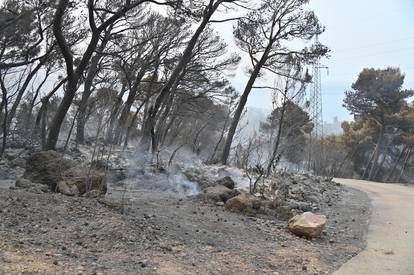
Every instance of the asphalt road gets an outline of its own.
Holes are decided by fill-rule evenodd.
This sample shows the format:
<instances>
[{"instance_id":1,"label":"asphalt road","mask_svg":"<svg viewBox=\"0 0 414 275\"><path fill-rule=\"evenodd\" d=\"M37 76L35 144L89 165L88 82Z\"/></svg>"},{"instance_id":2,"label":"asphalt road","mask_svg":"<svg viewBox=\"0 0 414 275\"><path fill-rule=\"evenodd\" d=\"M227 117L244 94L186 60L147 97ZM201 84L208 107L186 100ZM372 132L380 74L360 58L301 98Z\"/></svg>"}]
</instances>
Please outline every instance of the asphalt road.
<instances>
[{"instance_id":1,"label":"asphalt road","mask_svg":"<svg viewBox=\"0 0 414 275\"><path fill-rule=\"evenodd\" d=\"M381 275L385 274L394 275L414 275L414 188L398 184L388 184L346 179L335 179L335 181L368 193L372 201L372 212L367 239L367 245L366 249L341 267L334 275Z\"/></svg>"}]
</instances>

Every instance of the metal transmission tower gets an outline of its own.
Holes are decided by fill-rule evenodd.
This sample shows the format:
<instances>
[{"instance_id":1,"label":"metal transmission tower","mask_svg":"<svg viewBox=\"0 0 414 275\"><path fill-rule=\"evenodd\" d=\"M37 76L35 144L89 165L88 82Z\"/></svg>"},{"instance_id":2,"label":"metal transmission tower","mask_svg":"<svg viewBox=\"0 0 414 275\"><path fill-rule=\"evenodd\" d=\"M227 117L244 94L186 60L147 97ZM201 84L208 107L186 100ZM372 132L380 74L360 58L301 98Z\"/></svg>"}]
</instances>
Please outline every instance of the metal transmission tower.
<instances>
[{"instance_id":1,"label":"metal transmission tower","mask_svg":"<svg viewBox=\"0 0 414 275\"><path fill-rule=\"evenodd\" d=\"M309 113L312 120L314 124L314 129L312 133L312 138L317 139L323 137L323 123L322 100L321 69L328 69L328 67L321 65L319 58L313 66L312 71L312 84L309 101ZM322 46L317 36L316 39L315 47Z\"/></svg>"},{"instance_id":2,"label":"metal transmission tower","mask_svg":"<svg viewBox=\"0 0 414 275\"><path fill-rule=\"evenodd\" d=\"M321 69L328 69L328 67L321 65L320 59L318 59L313 66L312 71L312 84L309 95L309 99L307 103L308 111L309 115L311 119L314 124L314 128L310 136L309 143L308 152L309 156L308 163L308 170L314 170L314 172L319 170L323 164L324 152L323 140L321 139L323 136L323 123L322 100L322 96ZM317 36L314 47L322 47Z\"/></svg>"}]
</instances>

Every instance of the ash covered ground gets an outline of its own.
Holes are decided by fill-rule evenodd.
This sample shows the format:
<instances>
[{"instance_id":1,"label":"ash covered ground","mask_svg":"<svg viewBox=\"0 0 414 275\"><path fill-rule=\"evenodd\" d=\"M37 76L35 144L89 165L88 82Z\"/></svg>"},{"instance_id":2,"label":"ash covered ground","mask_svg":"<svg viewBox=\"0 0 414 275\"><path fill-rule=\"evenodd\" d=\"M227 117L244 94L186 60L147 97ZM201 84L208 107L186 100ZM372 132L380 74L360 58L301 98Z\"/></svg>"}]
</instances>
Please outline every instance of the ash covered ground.
<instances>
[{"instance_id":1,"label":"ash covered ground","mask_svg":"<svg viewBox=\"0 0 414 275\"><path fill-rule=\"evenodd\" d=\"M188 166L179 164L166 170L156 166L145 166L129 157L117 157L107 161L110 165L108 171L109 185L107 195L95 198L83 197L71 197L37 188L13 188L15 179L22 175L28 151L13 151L0 166L2 181L0 200L0 273L53 274L59 273L74 274L329 274L364 248L369 215L369 200L365 194L324 179L307 175L279 174L265 184L266 203L277 201L280 207L270 208L263 207L252 214L236 213L226 210L224 204L210 199L204 195L206 189L225 176L230 176L239 190L247 189L250 182L243 171L219 166L208 166L193 162ZM280 213L281 209L293 214L309 211L328 216L328 223L321 236L312 240L298 237L288 232L286 218ZM87 161L87 154L83 153L69 155L79 161Z\"/></svg>"}]
</instances>

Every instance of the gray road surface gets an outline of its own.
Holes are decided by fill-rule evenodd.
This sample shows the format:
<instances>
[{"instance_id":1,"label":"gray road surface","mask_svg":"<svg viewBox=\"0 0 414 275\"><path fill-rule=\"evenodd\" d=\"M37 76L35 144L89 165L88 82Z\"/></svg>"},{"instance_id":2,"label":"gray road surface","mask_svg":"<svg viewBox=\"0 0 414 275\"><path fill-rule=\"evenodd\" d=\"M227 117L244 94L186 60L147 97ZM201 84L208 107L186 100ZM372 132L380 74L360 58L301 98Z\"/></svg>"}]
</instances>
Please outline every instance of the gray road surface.
<instances>
[{"instance_id":1,"label":"gray road surface","mask_svg":"<svg viewBox=\"0 0 414 275\"><path fill-rule=\"evenodd\" d=\"M341 179L335 179L335 181L360 190L367 192L372 200L373 207L369 230L367 237L367 248L357 256L352 259L341 267L334 275L381 275L385 274L394 275L414 275L414 188L407 186L396 184L387 184L357 180Z\"/></svg>"}]
</instances>

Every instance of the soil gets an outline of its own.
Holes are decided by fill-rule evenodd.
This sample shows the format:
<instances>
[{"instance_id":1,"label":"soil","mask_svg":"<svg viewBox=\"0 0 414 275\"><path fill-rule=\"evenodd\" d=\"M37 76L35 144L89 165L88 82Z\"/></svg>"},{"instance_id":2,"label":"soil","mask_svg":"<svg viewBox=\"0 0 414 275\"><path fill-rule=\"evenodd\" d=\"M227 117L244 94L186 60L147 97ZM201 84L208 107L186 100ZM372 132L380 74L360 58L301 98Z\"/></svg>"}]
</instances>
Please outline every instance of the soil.
<instances>
[{"instance_id":1,"label":"soil","mask_svg":"<svg viewBox=\"0 0 414 275\"><path fill-rule=\"evenodd\" d=\"M287 229L287 223L270 216L249 217L225 211L224 207L204 203L196 199L172 193L149 190L131 190L125 195L122 190L110 189L106 197L94 199L79 197L69 197L54 193L35 193L23 190L0 188L0 274L225 274L330 274L364 248L370 213L368 196L364 193L341 185L340 198L318 212L328 217L328 224L322 236L311 241L292 235Z\"/></svg>"}]
</instances>

